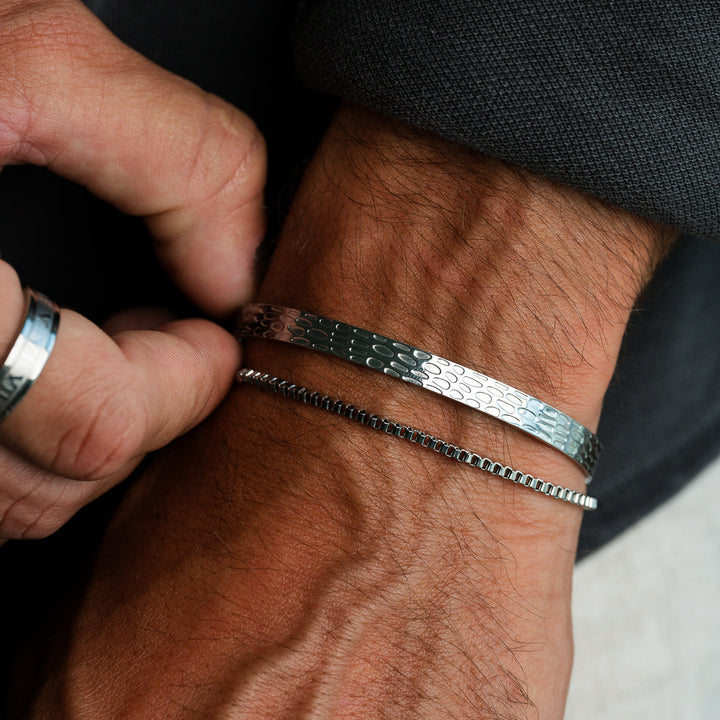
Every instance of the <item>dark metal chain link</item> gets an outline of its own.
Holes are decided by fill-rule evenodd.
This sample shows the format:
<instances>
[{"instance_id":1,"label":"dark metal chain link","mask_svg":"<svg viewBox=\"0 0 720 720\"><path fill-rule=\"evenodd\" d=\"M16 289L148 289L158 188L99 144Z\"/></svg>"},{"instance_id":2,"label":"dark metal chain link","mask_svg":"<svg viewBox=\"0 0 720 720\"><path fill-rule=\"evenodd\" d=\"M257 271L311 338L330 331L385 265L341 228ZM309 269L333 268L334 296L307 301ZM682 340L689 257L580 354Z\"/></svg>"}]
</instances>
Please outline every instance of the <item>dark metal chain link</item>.
<instances>
[{"instance_id":1,"label":"dark metal chain link","mask_svg":"<svg viewBox=\"0 0 720 720\"><path fill-rule=\"evenodd\" d=\"M334 413L374 429L414 443L452 459L471 466L523 486L550 497L581 507L585 510L594 510L598 507L596 498L552 483L494 461L479 454L462 448L411 427L382 417L336 399L294 384L289 381L248 368L238 371L237 382L249 384L308 405Z\"/></svg>"}]
</instances>

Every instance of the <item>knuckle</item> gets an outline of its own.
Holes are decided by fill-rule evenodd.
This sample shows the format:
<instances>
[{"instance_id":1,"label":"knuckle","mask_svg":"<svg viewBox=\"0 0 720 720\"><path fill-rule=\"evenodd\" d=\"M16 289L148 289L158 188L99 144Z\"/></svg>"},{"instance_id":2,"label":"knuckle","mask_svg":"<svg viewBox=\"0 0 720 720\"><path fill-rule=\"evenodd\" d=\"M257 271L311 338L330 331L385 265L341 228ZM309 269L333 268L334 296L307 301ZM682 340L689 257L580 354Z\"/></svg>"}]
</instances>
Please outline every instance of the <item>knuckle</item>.
<instances>
[{"instance_id":1,"label":"knuckle","mask_svg":"<svg viewBox=\"0 0 720 720\"><path fill-rule=\"evenodd\" d=\"M234 149L235 169L233 176L247 176L260 173L264 176L266 157L266 148L263 136L253 121L246 115L229 105L225 105L225 112L232 117L226 121L224 115L221 115L221 121L228 129L228 141L230 145Z\"/></svg>"},{"instance_id":2,"label":"knuckle","mask_svg":"<svg viewBox=\"0 0 720 720\"><path fill-rule=\"evenodd\" d=\"M15 539L37 540L46 538L52 535L67 523L79 508L64 508L52 507L44 510L34 516L30 515L25 518L21 532Z\"/></svg>"},{"instance_id":3,"label":"knuckle","mask_svg":"<svg viewBox=\"0 0 720 720\"><path fill-rule=\"evenodd\" d=\"M101 404L81 407L76 411L67 431L61 437L57 445L55 456L50 465L50 471L80 480L100 480L115 472L140 453L144 438L144 413L126 397L115 395L107 395Z\"/></svg>"},{"instance_id":4,"label":"knuckle","mask_svg":"<svg viewBox=\"0 0 720 720\"><path fill-rule=\"evenodd\" d=\"M41 539L50 536L62 527L80 508L82 503L73 502L66 494L62 493L52 502L43 501L34 494L30 494L13 502L8 503L0 512L0 538L9 539Z\"/></svg>"},{"instance_id":5,"label":"knuckle","mask_svg":"<svg viewBox=\"0 0 720 720\"><path fill-rule=\"evenodd\" d=\"M266 151L265 140L254 122L245 114L214 95L205 94L207 124L201 140L202 152L198 154L193 173L194 178L199 179L209 192L203 200L208 202L220 197L229 196L240 201L246 201L257 196L264 187L266 168ZM206 182L208 178L213 178L211 184Z\"/></svg>"}]
</instances>

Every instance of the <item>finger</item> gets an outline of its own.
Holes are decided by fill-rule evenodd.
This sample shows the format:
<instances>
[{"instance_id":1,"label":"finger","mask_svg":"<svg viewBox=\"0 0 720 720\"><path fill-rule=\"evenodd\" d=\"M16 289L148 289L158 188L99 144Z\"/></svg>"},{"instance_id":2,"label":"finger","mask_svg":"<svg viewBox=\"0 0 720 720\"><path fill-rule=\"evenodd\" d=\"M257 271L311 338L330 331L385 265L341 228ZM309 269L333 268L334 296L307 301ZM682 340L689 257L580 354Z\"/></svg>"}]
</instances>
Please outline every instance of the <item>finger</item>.
<instances>
[{"instance_id":1,"label":"finger","mask_svg":"<svg viewBox=\"0 0 720 720\"><path fill-rule=\"evenodd\" d=\"M176 315L167 309L158 307L139 307L114 314L102 323L102 328L107 334L112 335L131 330L151 330L156 329L177 319Z\"/></svg>"},{"instance_id":2,"label":"finger","mask_svg":"<svg viewBox=\"0 0 720 720\"><path fill-rule=\"evenodd\" d=\"M230 387L240 359L239 346L233 337L216 325L204 320L183 320L163 327L161 331L134 331L121 333L112 339L83 317L63 309L55 347L41 375L9 417L0 426L0 441L27 459L56 474L79 479L102 479L115 472L132 460L167 443L199 422L217 406Z\"/></svg>"},{"instance_id":3,"label":"finger","mask_svg":"<svg viewBox=\"0 0 720 720\"><path fill-rule=\"evenodd\" d=\"M253 261L256 247L265 232L262 195L265 178L265 151L262 137L250 118L216 97L158 67L119 42L78 0L54 0L43 2L5 2L0 13L0 103L4 109L0 129L0 162L39 163L81 184L127 213L144 216L158 243L159 254L183 291L204 309L216 313L228 312L249 298L253 285Z\"/></svg>"},{"instance_id":4,"label":"finger","mask_svg":"<svg viewBox=\"0 0 720 720\"><path fill-rule=\"evenodd\" d=\"M63 525L81 508L126 478L137 466L143 458L136 458L110 476L94 482L84 482L59 476L40 468L6 448L0 448L0 544L7 539L37 539L49 536Z\"/></svg>"}]
</instances>

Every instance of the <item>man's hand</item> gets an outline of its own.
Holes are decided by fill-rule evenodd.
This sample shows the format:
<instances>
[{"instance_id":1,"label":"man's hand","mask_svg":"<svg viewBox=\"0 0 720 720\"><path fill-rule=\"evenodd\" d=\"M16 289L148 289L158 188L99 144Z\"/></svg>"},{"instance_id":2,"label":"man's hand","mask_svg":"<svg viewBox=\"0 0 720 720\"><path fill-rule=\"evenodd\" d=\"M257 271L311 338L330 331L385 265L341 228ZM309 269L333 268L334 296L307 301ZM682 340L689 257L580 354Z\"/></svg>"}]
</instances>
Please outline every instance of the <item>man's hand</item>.
<instances>
[{"instance_id":1,"label":"man's hand","mask_svg":"<svg viewBox=\"0 0 720 720\"><path fill-rule=\"evenodd\" d=\"M3 0L0 4L0 165L27 163L42 165L81 184L127 213L145 217L162 260L181 289L204 310L218 315L230 312L253 295L253 256L265 229L262 198L265 175L264 141L250 119L218 98L152 64L117 40L78 0ZM225 395L240 358L236 342L220 328L208 322L186 321L147 332L148 319L139 320L140 332L123 332L113 340L79 315L64 310L57 345L42 376L0 430L0 538L44 536L60 525L79 507L127 475L147 451L159 447L203 419ZM0 355L9 352L24 314L20 283L10 267L0 262Z\"/></svg>"},{"instance_id":2,"label":"man's hand","mask_svg":"<svg viewBox=\"0 0 720 720\"><path fill-rule=\"evenodd\" d=\"M237 390L207 424L166 451L132 490L109 532L75 616L67 620L33 709L35 718L107 717L188 719L371 718L561 718L571 663L570 589L581 510L309 407L248 387ZM630 308L671 239L665 230L553 183L355 108L346 108L333 123L303 182L258 299L321 313L408 342L477 369L550 402L590 427L595 427ZM583 488L583 473L562 455L507 426L418 388L307 350L257 339L247 343L245 363L431 433L562 485Z\"/></svg>"}]
</instances>

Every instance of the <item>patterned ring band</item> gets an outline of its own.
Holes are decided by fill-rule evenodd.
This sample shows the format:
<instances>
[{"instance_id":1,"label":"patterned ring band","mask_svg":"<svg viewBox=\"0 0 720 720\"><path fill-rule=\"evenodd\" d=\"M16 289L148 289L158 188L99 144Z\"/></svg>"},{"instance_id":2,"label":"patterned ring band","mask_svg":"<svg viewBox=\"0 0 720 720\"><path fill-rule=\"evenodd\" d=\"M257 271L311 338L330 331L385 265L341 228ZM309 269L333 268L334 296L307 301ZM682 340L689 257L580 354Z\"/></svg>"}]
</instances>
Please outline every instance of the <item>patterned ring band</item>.
<instances>
[{"instance_id":1,"label":"patterned ring band","mask_svg":"<svg viewBox=\"0 0 720 720\"><path fill-rule=\"evenodd\" d=\"M258 337L286 342L324 352L382 372L432 391L512 425L562 452L586 470L589 482L598 459L601 447L599 440L591 431L559 410L526 393L459 364L402 342L335 320L295 309L275 305L256 303L243 307L237 338Z\"/></svg>"},{"instance_id":2,"label":"patterned ring band","mask_svg":"<svg viewBox=\"0 0 720 720\"><path fill-rule=\"evenodd\" d=\"M50 299L26 287L27 311L21 330L0 371L0 423L11 413L40 375L53 349L57 335L60 315L58 307Z\"/></svg>"},{"instance_id":3,"label":"patterned ring band","mask_svg":"<svg viewBox=\"0 0 720 720\"><path fill-rule=\"evenodd\" d=\"M296 385L288 381L248 368L238 371L236 378L239 383L247 383L308 405L323 409L390 435L404 439L447 457L523 486L545 495L580 507L585 510L595 510L597 506L597 499L583 493L559 486L489 459L477 453L464 449L406 425L375 415L346 403Z\"/></svg>"}]
</instances>

